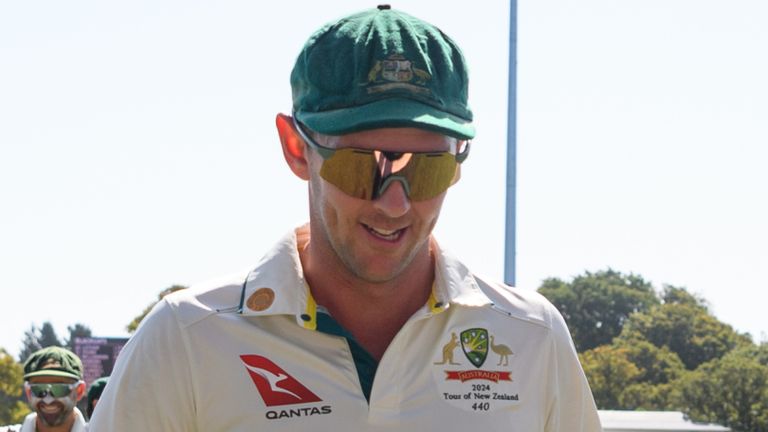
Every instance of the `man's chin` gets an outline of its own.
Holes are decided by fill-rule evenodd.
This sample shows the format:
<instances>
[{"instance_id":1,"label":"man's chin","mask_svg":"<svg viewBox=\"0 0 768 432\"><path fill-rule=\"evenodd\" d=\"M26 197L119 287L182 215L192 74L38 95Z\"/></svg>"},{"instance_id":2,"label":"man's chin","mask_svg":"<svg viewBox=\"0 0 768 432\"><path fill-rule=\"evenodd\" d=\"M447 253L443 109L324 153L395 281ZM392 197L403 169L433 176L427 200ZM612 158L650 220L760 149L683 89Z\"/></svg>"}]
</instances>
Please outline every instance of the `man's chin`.
<instances>
[{"instance_id":1,"label":"man's chin","mask_svg":"<svg viewBox=\"0 0 768 432\"><path fill-rule=\"evenodd\" d=\"M42 423L46 426L50 427L54 427L63 424L66 418L66 411L61 407L55 412L46 412L41 409L37 410L38 417Z\"/></svg>"}]
</instances>

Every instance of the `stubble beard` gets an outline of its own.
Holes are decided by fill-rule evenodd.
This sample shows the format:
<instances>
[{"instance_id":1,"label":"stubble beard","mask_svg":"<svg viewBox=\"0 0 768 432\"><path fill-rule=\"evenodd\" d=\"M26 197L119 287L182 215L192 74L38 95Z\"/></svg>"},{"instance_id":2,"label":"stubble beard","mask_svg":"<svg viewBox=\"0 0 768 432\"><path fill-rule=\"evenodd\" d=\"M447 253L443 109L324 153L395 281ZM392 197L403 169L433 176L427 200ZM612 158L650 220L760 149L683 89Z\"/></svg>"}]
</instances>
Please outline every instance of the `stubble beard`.
<instances>
[{"instance_id":1,"label":"stubble beard","mask_svg":"<svg viewBox=\"0 0 768 432\"><path fill-rule=\"evenodd\" d=\"M38 418L41 422L41 423L47 427L55 427L64 424L73 411L75 404L71 397L66 397L62 398L58 398L55 403L62 409L55 413L45 413L42 408L43 403L42 401L35 405Z\"/></svg>"},{"instance_id":2,"label":"stubble beard","mask_svg":"<svg viewBox=\"0 0 768 432\"><path fill-rule=\"evenodd\" d=\"M429 240L438 218L429 221L428 235L412 246L401 258L398 263L394 265L384 274L373 274L357 257L352 247L352 238L356 234L352 232L348 233L350 241L346 243L342 241L336 241L333 235L333 228L327 219L328 215L322 204L316 206L313 197L314 189L320 190L322 179L314 177L310 179L309 191L310 235L316 245L310 246L328 252L332 251L335 257L325 257L325 259L337 259L350 275L361 281L373 284L383 284L392 281L403 274L414 261L423 248L429 248ZM337 226L340 226L340 213L335 213L330 217L335 217ZM319 261L324 263L324 258ZM414 226L408 229L416 229ZM317 232L321 233L318 237Z\"/></svg>"},{"instance_id":3,"label":"stubble beard","mask_svg":"<svg viewBox=\"0 0 768 432\"><path fill-rule=\"evenodd\" d=\"M326 222L324 218L320 217L318 227L322 234L320 239L325 245L324 249L332 251L335 257L352 276L361 281L373 284L383 284L392 281L403 274L406 270L414 261L419 252L428 244L428 237L421 242L415 245L396 263L385 273L374 273L363 263L359 260L354 251L353 248L342 242L335 241L331 234L331 229Z\"/></svg>"}]
</instances>

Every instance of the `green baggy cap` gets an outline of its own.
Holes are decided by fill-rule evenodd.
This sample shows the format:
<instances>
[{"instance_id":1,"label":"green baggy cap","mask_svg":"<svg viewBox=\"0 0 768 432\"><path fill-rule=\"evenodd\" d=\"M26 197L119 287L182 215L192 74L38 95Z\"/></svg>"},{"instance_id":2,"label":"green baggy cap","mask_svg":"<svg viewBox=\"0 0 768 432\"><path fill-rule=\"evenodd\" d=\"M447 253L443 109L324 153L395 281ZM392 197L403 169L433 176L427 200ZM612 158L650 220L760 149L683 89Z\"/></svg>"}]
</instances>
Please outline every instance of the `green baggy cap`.
<instances>
[{"instance_id":1,"label":"green baggy cap","mask_svg":"<svg viewBox=\"0 0 768 432\"><path fill-rule=\"evenodd\" d=\"M93 413L94 408L93 401L101 398L101 396L108 382L109 377L100 377L92 382L87 393L87 405L86 409L88 418L91 418Z\"/></svg>"},{"instance_id":2,"label":"green baggy cap","mask_svg":"<svg viewBox=\"0 0 768 432\"><path fill-rule=\"evenodd\" d=\"M78 356L65 348L52 346L37 351L31 355L24 363L24 373L23 378L26 380L31 377L40 376L57 376L71 378L77 380L82 379L83 371L82 363Z\"/></svg>"},{"instance_id":3,"label":"green baggy cap","mask_svg":"<svg viewBox=\"0 0 768 432\"><path fill-rule=\"evenodd\" d=\"M346 17L325 26L313 34L306 43L296 61L291 76L294 112L297 119L313 130L328 135L340 135L363 130L391 127L414 127L431 130L461 139L472 139L476 133L472 124L472 113L468 105L468 75L464 57L455 42L431 24L385 6Z\"/></svg>"}]
</instances>

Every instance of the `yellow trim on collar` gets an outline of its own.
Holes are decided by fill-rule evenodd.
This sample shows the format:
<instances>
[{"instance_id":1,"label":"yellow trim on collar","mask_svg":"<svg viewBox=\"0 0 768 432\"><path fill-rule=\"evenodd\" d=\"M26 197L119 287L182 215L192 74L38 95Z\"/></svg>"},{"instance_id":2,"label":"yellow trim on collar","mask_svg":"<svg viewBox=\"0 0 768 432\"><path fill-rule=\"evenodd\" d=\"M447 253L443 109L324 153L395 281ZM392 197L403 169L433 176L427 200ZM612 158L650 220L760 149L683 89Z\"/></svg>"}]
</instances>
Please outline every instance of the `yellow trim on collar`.
<instances>
[{"instance_id":1,"label":"yellow trim on collar","mask_svg":"<svg viewBox=\"0 0 768 432\"><path fill-rule=\"evenodd\" d=\"M431 314L435 314L439 313L445 310L446 306L446 303L438 301L435 292L436 285L434 283L433 285L430 296L427 303Z\"/></svg>"},{"instance_id":2,"label":"yellow trim on collar","mask_svg":"<svg viewBox=\"0 0 768 432\"><path fill-rule=\"evenodd\" d=\"M316 330L317 326L316 313L317 315L317 305L314 299L308 286L305 286L307 295L307 301L305 311L300 318L302 319L304 328L312 330Z\"/></svg>"}]
</instances>

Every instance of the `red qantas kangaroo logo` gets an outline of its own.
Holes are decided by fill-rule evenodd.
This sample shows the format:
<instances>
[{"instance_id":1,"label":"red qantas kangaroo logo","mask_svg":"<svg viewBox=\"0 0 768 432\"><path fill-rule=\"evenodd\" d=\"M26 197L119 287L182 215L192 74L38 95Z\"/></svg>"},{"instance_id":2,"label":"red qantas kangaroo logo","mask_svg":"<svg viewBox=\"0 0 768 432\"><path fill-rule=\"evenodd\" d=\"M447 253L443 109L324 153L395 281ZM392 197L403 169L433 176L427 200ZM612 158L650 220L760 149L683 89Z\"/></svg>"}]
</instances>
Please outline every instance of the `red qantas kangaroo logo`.
<instances>
[{"instance_id":1,"label":"red qantas kangaroo logo","mask_svg":"<svg viewBox=\"0 0 768 432\"><path fill-rule=\"evenodd\" d=\"M257 355L240 355L241 359L244 363L266 406L274 406L318 402L322 400L311 391L277 365L265 357Z\"/></svg>"}]
</instances>

